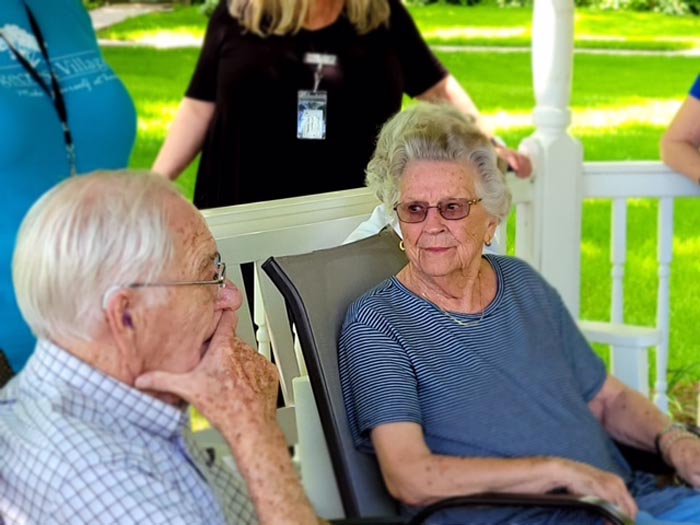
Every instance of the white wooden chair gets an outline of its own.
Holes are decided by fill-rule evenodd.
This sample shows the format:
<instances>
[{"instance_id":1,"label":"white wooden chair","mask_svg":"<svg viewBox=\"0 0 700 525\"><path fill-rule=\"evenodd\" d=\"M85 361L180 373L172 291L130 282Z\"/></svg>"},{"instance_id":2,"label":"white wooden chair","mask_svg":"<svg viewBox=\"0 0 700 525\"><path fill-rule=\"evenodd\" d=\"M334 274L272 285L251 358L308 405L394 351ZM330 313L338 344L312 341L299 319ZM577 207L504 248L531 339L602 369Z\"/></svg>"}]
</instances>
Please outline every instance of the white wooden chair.
<instances>
[{"instance_id":1,"label":"white wooden chair","mask_svg":"<svg viewBox=\"0 0 700 525\"><path fill-rule=\"evenodd\" d=\"M357 225L367 218L377 203L376 199L366 188L316 195L204 210L203 214L217 242L222 258L227 264L227 275L245 295L245 288L240 265L247 263L259 263L272 255L291 255L340 244ZM297 359L290 327L282 297L274 290L267 277L262 275L256 265L255 273L254 312L250 312L247 302L243 302L239 315L238 335L265 356L274 359L278 367L284 406L278 409L278 420L291 447L298 442L294 415L294 394L291 384L292 379L304 373L302 360ZM213 428L197 433L198 441L227 454L226 444ZM261 290L267 290L264 303Z\"/></svg>"}]
</instances>

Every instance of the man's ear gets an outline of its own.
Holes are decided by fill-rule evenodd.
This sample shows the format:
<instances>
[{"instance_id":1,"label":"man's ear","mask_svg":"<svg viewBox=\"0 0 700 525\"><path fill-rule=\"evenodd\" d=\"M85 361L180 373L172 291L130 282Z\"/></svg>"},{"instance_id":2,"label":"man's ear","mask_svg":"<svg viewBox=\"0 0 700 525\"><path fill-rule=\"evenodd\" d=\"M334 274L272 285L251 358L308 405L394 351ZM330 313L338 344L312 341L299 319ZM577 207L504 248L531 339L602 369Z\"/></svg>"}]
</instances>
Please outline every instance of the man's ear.
<instances>
[{"instance_id":1,"label":"man's ear","mask_svg":"<svg viewBox=\"0 0 700 525\"><path fill-rule=\"evenodd\" d=\"M110 299L105 308L105 313L110 333L116 344L123 349L125 344L130 348L133 343L135 335L135 322L132 316L132 304L130 295L127 290L118 290Z\"/></svg>"}]
</instances>

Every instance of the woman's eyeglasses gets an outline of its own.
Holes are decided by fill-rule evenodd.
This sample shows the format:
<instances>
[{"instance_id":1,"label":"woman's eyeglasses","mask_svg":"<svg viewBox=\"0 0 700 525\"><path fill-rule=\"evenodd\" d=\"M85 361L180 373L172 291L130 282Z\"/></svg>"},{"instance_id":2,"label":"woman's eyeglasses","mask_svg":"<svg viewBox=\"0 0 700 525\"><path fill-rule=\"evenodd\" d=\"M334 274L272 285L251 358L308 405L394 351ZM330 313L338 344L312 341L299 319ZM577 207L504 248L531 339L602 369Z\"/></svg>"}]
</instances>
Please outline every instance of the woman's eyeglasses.
<instances>
[{"instance_id":1,"label":"woman's eyeglasses","mask_svg":"<svg viewBox=\"0 0 700 525\"><path fill-rule=\"evenodd\" d=\"M482 197L473 199L449 199L439 202L437 205L431 206L426 202L416 201L396 204L394 208L400 221L406 223L418 223L422 222L426 219L429 209L436 208L442 217L447 220L459 220L468 217L472 205L475 205L482 201Z\"/></svg>"}]
</instances>

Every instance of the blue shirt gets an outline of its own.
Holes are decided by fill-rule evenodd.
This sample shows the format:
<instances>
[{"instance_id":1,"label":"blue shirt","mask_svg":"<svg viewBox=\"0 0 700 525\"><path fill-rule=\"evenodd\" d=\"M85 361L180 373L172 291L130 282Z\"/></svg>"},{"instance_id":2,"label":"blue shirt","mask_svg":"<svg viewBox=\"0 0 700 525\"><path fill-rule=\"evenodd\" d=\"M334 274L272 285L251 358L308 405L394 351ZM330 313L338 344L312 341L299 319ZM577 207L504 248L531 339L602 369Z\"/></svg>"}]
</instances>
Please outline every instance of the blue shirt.
<instances>
[{"instance_id":1,"label":"blue shirt","mask_svg":"<svg viewBox=\"0 0 700 525\"><path fill-rule=\"evenodd\" d=\"M193 443L186 429L189 421L186 412L153 398L98 371L60 348L41 340L25 369L0 391L0 512L7 525L92 525L97 524L180 525L255 524L257 519L241 475L216 462L210 463L206 454Z\"/></svg>"},{"instance_id":2,"label":"blue shirt","mask_svg":"<svg viewBox=\"0 0 700 525\"><path fill-rule=\"evenodd\" d=\"M20 314L15 301L11 281L11 258L17 231L24 215L37 198L70 173L61 124L51 101L16 59L4 41L0 39L0 172L0 182L6 193L0 212L0 346L8 356L15 372L21 368L33 348L35 341ZM75 143L78 173L85 173L98 169L115 169L127 166L136 132L136 118L134 106L125 88L101 55L89 17L80 0L26 0L37 20L47 44L52 67L57 76L66 102L69 122ZM0 30L18 51L48 80L48 69L29 24L26 12L20 0L0 1Z\"/></svg>"},{"instance_id":3,"label":"blue shirt","mask_svg":"<svg viewBox=\"0 0 700 525\"><path fill-rule=\"evenodd\" d=\"M586 404L596 396L607 377L604 364L592 351L555 290L527 263L511 257L484 255L496 273L498 290L494 299L481 316L445 312L406 289L396 278L388 279L351 304L339 339L339 365L342 389L354 441L360 450L373 452L369 434L374 427L391 422L412 422L421 425L428 448L434 453L448 456L513 458L539 456L557 456L582 462L619 475L628 483L635 496L644 496L656 488L650 476L634 474ZM478 523L515 521L519 523L591 523L591 518L538 510L520 511L501 509L493 511L471 511L468 518ZM654 513L675 503L674 493L649 503ZM444 523L465 522L457 510L443 517ZM461 327L450 316L474 326Z\"/></svg>"},{"instance_id":4,"label":"blue shirt","mask_svg":"<svg viewBox=\"0 0 700 525\"><path fill-rule=\"evenodd\" d=\"M697 99L700 99L700 76L699 74L689 92L690 96L691 96Z\"/></svg>"}]
</instances>

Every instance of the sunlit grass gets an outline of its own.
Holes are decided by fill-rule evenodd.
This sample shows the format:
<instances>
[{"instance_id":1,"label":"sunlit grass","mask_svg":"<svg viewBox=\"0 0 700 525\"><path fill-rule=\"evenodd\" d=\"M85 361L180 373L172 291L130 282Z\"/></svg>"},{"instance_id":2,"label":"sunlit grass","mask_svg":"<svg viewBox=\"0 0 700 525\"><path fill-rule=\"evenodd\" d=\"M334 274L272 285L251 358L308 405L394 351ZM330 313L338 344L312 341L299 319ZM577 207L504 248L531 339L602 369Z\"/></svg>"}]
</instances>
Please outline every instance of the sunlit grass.
<instances>
[{"instance_id":1,"label":"sunlit grass","mask_svg":"<svg viewBox=\"0 0 700 525\"><path fill-rule=\"evenodd\" d=\"M692 237L682 239L674 238L673 253L679 256L697 256L700 252L700 234Z\"/></svg>"},{"instance_id":2,"label":"sunlit grass","mask_svg":"<svg viewBox=\"0 0 700 525\"><path fill-rule=\"evenodd\" d=\"M679 107L681 101L675 100L648 100L643 103L632 104L622 107L603 106L596 108L587 108L573 107L572 125L574 130L586 131L595 130L599 131L608 127L621 127L641 125L650 126L666 126ZM500 110L494 113L485 111L483 114L495 129L504 130L515 127L525 128L532 125L532 113L523 111L509 112Z\"/></svg>"},{"instance_id":3,"label":"sunlit grass","mask_svg":"<svg viewBox=\"0 0 700 525\"><path fill-rule=\"evenodd\" d=\"M608 126L618 127L623 126L631 126L641 124L648 126L666 126L679 107L681 101L675 100L649 100L644 103L631 104L621 107L614 107L604 106L593 109L573 107L574 115L572 119L574 126L578 128L593 128L597 129Z\"/></svg>"},{"instance_id":4,"label":"sunlit grass","mask_svg":"<svg viewBox=\"0 0 700 525\"><path fill-rule=\"evenodd\" d=\"M128 41L136 43L140 45L164 49L182 47L199 47L202 43L202 36L194 35L185 30L179 31L169 30L171 31L135 31L128 34Z\"/></svg>"},{"instance_id":5,"label":"sunlit grass","mask_svg":"<svg viewBox=\"0 0 700 525\"><path fill-rule=\"evenodd\" d=\"M139 121L138 123L139 133L146 132L161 132L168 127L175 117L179 106L179 102L146 101L139 104Z\"/></svg>"},{"instance_id":6,"label":"sunlit grass","mask_svg":"<svg viewBox=\"0 0 700 525\"><path fill-rule=\"evenodd\" d=\"M159 34L167 33L201 42L203 38L208 20L200 11L198 7L175 7L172 11L160 12L129 19L119 24L99 31L98 38L105 39L131 41L137 42L142 39L152 38Z\"/></svg>"},{"instance_id":7,"label":"sunlit grass","mask_svg":"<svg viewBox=\"0 0 700 525\"><path fill-rule=\"evenodd\" d=\"M676 50L700 49L700 43L697 37L698 18L694 16L671 16L652 13L601 11L580 8L575 11L575 38L577 47ZM432 44L453 45L530 46L532 15L532 8L517 8L501 9L492 5L480 5L467 8L442 5L412 5L408 8L427 41ZM114 27L105 29L97 34L104 39L150 42L157 42L164 47L202 42L208 19L202 15L198 7L176 7L173 12L155 14L131 19Z\"/></svg>"},{"instance_id":8,"label":"sunlit grass","mask_svg":"<svg viewBox=\"0 0 700 525\"><path fill-rule=\"evenodd\" d=\"M530 35L530 29L525 27L515 28L491 27L440 27L427 30L423 33L424 38L429 39L437 39L443 41L458 39L484 38L493 39L509 39L519 37L526 37Z\"/></svg>"},{"instance_id":9,"label":"sunlit grass","mask_svg":"<svg viewBox=\"0 0 700 525\"><path fill-rule=\"evenodd\" d=\"M191 427L193 432L196 432L210 428L210 424L197 410L193 408L190 412L191 420Z\"/></svg>"}]
</instances>

